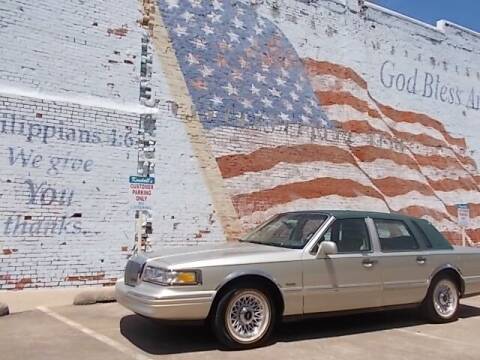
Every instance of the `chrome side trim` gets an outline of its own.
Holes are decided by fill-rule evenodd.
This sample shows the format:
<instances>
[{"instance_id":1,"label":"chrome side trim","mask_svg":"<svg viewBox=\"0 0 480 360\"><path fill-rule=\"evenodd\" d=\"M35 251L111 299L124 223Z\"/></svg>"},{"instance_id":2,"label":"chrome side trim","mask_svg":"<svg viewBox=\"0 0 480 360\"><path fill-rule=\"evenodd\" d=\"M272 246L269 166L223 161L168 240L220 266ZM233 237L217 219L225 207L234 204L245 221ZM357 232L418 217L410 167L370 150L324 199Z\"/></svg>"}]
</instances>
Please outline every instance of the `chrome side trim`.
<instances>
[{"instance_id":1,"label":"chrome side trim","mask_svg":"<svg viewBox=\"0 0 480 360\"><path fill-rule=\"evenodd\" d=\"M308 286L304 287L304 290L305 292L310 291L327 290L332 290L336 288L330 285L317 285L315 286Z\"/></svg>"},{"instance_id":2,"label":"chrome side trim","mask_svg":"<svg viewBox=\"0 0 480 360\"><path fill-rule=\"evenodd\" d=\"M463 277L463 279L464 281L469 283L474 282L480 282L480 275L476 275L478 276L467 276Z\"/></svg>"},{"instance_id":3,"label":"chrome side trim","mask_svg":"<svg viewBox=\"0 0 480 360\"><path fill-rule=\"evenodd\" d=\"M418 281L414 282L410 281L403 281L385 282L383 285L386 290L398 289L413 288L423 288L427 286L428 285L428 281L426 280L424 281Z\"/></svg>"},{"instance_id":4,"label":"chrome side trim","mask_svg":"<svg viewBox=\"0 0 480 360\"><path fill-rule=\"evenodd\" d=\"M167 296L163 296L159 297L149 295L132 290L128 290L127 293L130 296L145 300L152 301L171 301L194 300L202 300L211 301L216 293L213 291L204 291L194 292L182 294L176 294Z\"/></svg>"},{"instance_id":5,"label":"chrome side trim","mask_svg":"<svg viewBox=\"0 0 480 360\"><path fill-rule=\"evenodd\" d=\"M289 293L302 292L303 290L303 288L301 287L283 287L285 288L280 288L280 291L284 293Z\"/></svg>"},{"instance_id":6,"label":"chrome side trim","mask_svg":"<svg viewBox=\"0 0 480 360\"><path fill-rule=\"evenodd\" d=\"M380 282L378 283L367 283L353 284L339 285L338 288L341 289L360 288L370 288L372 287L377 288L382 286L382 283Z\"/></svg>"},{"instance_id":7,"label":"chrome side trim","mask_svg":"<svg viewBox=\"0 0 480 360\"><path fill-rule=\"evenodd\" d=\"M382 287L382 283L378 282L380 283L350 284L342 285L338 286L324 285L308 286L304 288L305 293L306 292L331 290L335 291L347 289L366 288L378 288Z\"/></svg>"}]
</instances>

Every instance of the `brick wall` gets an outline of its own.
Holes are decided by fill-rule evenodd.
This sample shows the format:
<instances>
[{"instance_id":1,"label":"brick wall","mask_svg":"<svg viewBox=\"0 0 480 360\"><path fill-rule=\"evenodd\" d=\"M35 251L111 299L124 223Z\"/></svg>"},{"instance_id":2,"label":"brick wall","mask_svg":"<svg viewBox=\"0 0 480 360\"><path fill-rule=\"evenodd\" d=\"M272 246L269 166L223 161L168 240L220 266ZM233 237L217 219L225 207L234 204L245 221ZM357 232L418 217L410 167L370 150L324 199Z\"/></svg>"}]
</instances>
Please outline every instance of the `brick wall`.
<instances>
[{"instance_id":1,"label":"brick wall","mask_svg":"<svg viewBox=\"0 0 480 360\"><path fill-rule=\"evenodd\" d=\"M2 95L0 99L0 129L1 145L0 156L1 178L0 183L2 224L0 234L3 252L0 259L2 288L21 288L25 286L56 286L101 283L111 283L131 246L133 231L127 209L134 204L123 181L135 167L137 160L135 137L139 115L110 109L89 107L75 104L15 96Z\"/></svg>"},{"instance_id":2,"label":"brick wall","mask_svg":"<svg viewBox=\"0 0 480 360\"><path fill-rule=\"evenodd\" d=\"M356 0L199 2L183 0L59 1L45 0L31 3L11 0L0 5L0 279L0 289L110 284L118 277L135 242L135 213L140 210L152 218L153 232L149 239L152 247L190 245L222 241L247 230L278 211L312 208L358 208L383 211L403 211L435 222L453 243L460 241L455 204L469 203L472 220L467 228L468 241L475 244L480 233L480 201L476 163L480 146L477 122L480 112L480 36L446 21L432 27ZM156 182L148 188L129 183L132 176L144 177L146 173ZM146 122L155 126L145 130Z\"/></svg>"}]
</instances>

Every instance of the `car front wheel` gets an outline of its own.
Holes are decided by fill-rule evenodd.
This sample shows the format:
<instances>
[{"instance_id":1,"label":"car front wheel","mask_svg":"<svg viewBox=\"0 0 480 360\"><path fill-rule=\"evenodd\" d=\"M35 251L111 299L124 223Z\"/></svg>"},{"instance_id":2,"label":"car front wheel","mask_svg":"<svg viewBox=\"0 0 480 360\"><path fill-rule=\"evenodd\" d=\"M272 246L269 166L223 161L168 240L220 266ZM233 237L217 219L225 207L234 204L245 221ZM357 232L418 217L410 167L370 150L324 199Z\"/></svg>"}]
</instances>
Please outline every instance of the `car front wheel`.
<instances>
[{"instance_id":1,"label":"car front wheel","mask_svg":"<svg viewBox=\"0 0 480 360\"><path fill-rule=\"evenodd\" d=\"M275 307L271 300L268 292L260 287L252 287L245 288L238 288L228 291L221 299L218 304L213 321L213 329L217 337L223 345L231 349L243 349L250 348L262 345L268 338L273 330L275 319Z\"/></svg>"},{"instance_id":2,"label":"car front wheel","mask_svg":"<svg viewBox=\"0 0 480 360\"><path fill-rule=\"evenodd\" d=\"M458 318L459 298L459 290L454 280L447 276L441 276L434 279L430 287L426 298L423 305L423 312L430 321L437 323L441 323L454 321Z\"/></svg>"}]
</instances>

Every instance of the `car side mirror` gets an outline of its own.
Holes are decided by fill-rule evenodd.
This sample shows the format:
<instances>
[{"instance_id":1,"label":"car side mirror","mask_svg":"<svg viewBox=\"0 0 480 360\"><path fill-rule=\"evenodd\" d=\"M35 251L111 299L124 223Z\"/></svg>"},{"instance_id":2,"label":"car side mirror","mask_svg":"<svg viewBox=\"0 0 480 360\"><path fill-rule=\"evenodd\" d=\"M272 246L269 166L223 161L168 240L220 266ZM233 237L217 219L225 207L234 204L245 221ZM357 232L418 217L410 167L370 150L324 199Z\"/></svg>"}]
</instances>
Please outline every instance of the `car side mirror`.
<instances>
[{"instance_id":1,"label":"car side mirror","mask_svg":"<svg viewBox=\"0 0 480 360\"><path fill-rule=\"evenodd\" d=\"M338 251L336 243L331 241L324 241L320 243L319 249L317 253L317 258L325 258L331 255L334 255L338 253Z\"/></svg>"}]
</instances>

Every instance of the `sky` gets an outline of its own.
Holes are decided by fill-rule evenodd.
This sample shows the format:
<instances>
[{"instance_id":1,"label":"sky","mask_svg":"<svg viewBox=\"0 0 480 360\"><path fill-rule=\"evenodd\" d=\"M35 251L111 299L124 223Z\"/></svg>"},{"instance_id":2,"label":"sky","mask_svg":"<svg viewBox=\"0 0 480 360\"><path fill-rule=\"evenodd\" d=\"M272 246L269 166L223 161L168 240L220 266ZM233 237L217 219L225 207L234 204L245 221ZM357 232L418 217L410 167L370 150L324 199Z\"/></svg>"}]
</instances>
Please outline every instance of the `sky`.
<instances>
[{"instance_id":1,"label":"sky","mask_svg":"<svg viewBox=\"0 0 480 360\"><path fill-rule=\"evenodd\" d=\"M480 0L377 0L372 2L406 15L423 21L435 25L438 20L445 19L457 24L474 30L480 32Z\"/></svg>"}]
</instances>

